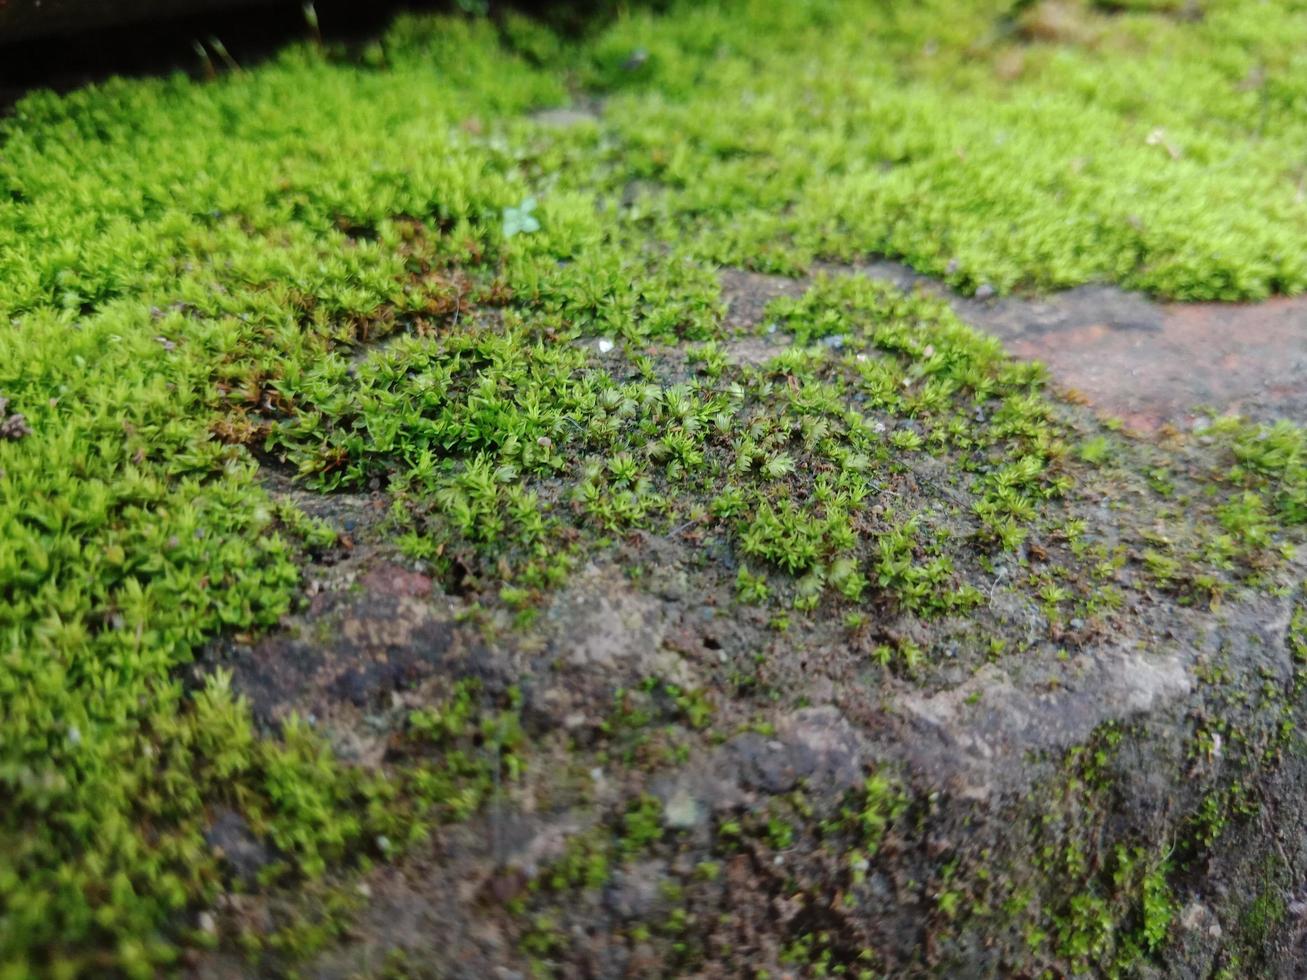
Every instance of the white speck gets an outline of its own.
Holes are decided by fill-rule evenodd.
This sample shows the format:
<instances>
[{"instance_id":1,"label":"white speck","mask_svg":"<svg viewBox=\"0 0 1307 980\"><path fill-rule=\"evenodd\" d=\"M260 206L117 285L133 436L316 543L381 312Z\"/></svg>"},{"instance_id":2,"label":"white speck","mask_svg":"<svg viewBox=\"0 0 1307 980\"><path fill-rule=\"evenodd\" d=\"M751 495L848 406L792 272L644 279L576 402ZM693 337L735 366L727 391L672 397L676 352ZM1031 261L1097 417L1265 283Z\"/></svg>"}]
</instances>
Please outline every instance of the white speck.
<instances>
[{"instance_id":1,"label":"white speck","mask_svg":"<svg viewBox=\"0 0 1307 980\"><path fill-rule=\"evenodd\" d=\"M201 911L197 917L197 924L199 929L204 933L210 935L216 935L217 931L217 925L216 920L212 913L205 911Z\"/></svg>"},{"instance_id":2,"label":"white speck","mask_svg":"<svg viewBox=\"0 0 1307 980\"><path fill-rule=\"evenodd\" d=\"M607 338L600 338L598 341L597 346L600 353L609 353L614 347L614 342Z\"/></svg>"},{"instance_id":3,"label":"white speck","mask_svg":"<svg viewBox=\"0 0 1307 980\"><path fill-rule=\"evenodd\" d=\"M376 846L384 853L389 853L392 847L392 843L388 837L384 835L378 835L376 838Z\"/></svg>"},{"instance_id":4,"label":"white speck","mask_svg":"<svg viewBox=\"0 0 1307 980\"><path fill-rule=\"evenodd\" d=\"M669 827L675 829L691 829L699 823L703 816L700 804L682 789L665 804L664 811L664 823Z\"/></svg>"},{"instance_id":5,"label":"white speck","mask_svg":"<svg viewBox=\"0 0 1307 980\"><path fill-rule=\"evenodd\" d=\"M595 767L590 772L590 776L594 782L599 783L604 780L604 774L601 767Z\"/></svg>"},{"instance_id":6,"label":"white speck","mask_svg":"<svg viewBox=\"0 0 1307 980\"><path fill-rule=\"evenodd\" d=\"M75 725L69 727L66 737L67 741L70 745L76 746L81 744L82 738L79 728Z\"/></svg>"}]
</instances>

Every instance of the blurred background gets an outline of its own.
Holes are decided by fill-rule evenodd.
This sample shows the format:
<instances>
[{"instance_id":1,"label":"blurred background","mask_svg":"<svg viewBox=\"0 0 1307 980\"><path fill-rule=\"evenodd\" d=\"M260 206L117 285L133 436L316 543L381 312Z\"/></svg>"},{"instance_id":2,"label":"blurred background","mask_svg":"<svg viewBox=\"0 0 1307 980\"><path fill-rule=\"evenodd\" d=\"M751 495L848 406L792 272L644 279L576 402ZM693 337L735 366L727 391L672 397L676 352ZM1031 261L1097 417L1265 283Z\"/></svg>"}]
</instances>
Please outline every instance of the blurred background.
<instances>
[{"instance_id":1,"label":"blurred background","mask_svg":"<svg viewBox=\"0 0 1307 980\"><path fill-rule=\"evenodd\" d=\"M64 91L110 75L158 74L178 70L201 74L206 66L194 45L216 39L237 63L262 57L316 30L328 41L348 42L380 33L400 10L458 10L484 12L488 0L318 0L309 6L298 0L0 0L0 106L8 105L29 89L40 87ZM581 15L589 4L526 1L514 5L526 9L549 7L551 17Z\"/></svg>"}]
</instances>

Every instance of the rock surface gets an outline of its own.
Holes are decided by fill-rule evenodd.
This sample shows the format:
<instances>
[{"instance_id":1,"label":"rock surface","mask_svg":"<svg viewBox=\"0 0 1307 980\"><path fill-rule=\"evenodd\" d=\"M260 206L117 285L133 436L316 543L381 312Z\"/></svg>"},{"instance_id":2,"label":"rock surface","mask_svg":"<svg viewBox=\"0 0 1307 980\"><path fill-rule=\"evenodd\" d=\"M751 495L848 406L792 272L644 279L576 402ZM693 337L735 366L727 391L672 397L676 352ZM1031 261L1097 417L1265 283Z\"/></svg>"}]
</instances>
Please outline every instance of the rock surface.
<instances>
[{"instance_id":1,"label":"rock surface","mask_svg":"<svg viewBox=\"0 0 1307 980\"><path fill-rule=\"evenodd\" d=\"M279 631L251 645L214 650L266 725L308 714L349 760L382 769L400 741L408 710L432 703L454 678L476 677L490 693L519 689L530 759L519 781L507 780L468 822L441 830L398 862L364 874L348 937L320 952L311 974L346 977L392 962L418 976L528 976L534 967L569 976L733 975L766 969L779 976L867 963L881 975L1006 976L1034 967L1069 974L1112 956L1123 974L1197 976L1255 961L1261 976L1295 976L1307 931L1297 909L1307 891L1307 770L1297 729L1303 717L1302 561L1293 558L1257 584L1203 605L1160 588L1130 560L1110 579L1120 601L1069 618L1055 616L1016 580L1034 568L1085 564L1052 539L1026 546L1017 564L967 570L989 593L977 613L925 622L887 610L871 629L808 617L778 633L766 610L737 604L733 569L705 559L692 535L631 533L578 569L531 621L515 624L443 589L370 533L365 502L327 498L317 505L329 521L354 520L351 547L311 573L315 594ZM1131 463L1111 491L1073 497L1068 506L1105 548L1179 524ZM977 319L1024 323L1013 336L1052 336L1076 315L1006 300ZM788 281L734 273L727 277L732 316L744 323L764 308L760 298L797 289ZM1066 301L1070 310L1097 297L1112 319L1169 317L1141 300L1090 290ZM212 832L239 876L261 863L224 815ZM931 655L911 670L874 667L877 649L921 641ZM912 476L923 489L937 478L926 459ZM1153 948L1172 950L1173 960L1148 959Z\"/></svg>"}]
</instances>

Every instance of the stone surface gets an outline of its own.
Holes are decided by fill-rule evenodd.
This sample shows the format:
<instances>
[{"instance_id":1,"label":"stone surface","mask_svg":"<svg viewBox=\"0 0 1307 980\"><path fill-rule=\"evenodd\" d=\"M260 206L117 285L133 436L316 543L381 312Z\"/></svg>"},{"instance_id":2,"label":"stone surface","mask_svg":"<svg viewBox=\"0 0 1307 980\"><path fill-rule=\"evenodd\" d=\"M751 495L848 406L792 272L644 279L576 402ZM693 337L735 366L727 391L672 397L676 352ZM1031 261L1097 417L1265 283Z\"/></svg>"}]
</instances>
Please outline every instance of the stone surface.
<instances>
[{"instance_id":1,"label":"stone surface","mask_svg":"<svg viewBox=\"0 0 1307 980\"><path fill-rule=\"evenodd\" d=\"M1179 848L1210 799L1231 813L1217 846L1177 884L1172 964L1151 964L1156 976L1208 976L1226 961L1232 936L1249 936L1249 897L1267 893L1266 907L1287 910L1264 930L1266 976L1292 976L1305 941L1296 903L1307 874L1307 754L1268 747L1284 725L1307 724L1296 693L1302 672L1286 640L1305 565L1293 558L1257 588L1235 588L1211 607L1149 583L1140 571L1139 546L1162 526L1183 533L1171 501L1147 489L1148 440L1121 440L1125 460L1110 485L1068 497L1062 517L1080 519L1084 546L1126 552L1110 582L1121 601L1053 617L1029 584L1041 568L1082 569L1084 555L1050 534L958 570L960 578L984 586L985 603L961 617L918 620L869 595L866 626L852 629L836 615L799 616L779 630L767 610L738 603L733 558L700 539L692 523L668 533L631 532L579 562L526 623L480 603L393 555L377 528L384 501L326 497L317 514L354 538L307 569L308 603L268 637L218 646L201 668L224 665L267 726L295 711L310 717L344 759L383 769L413 707L429 704L456 679L478 678L490 692L521 691L526 768L465 823L441 829L398 861L365 874L366 899L345 936L318 955L307 973L327 977L356 975L393 956L451 978L530 974L530 943L549 943L547 958L564 976L678 975L671 936L725 977L749 969L784 974L794 946L824 936L835 962L853 964L872 948L885 975L1004 976L1029 959L1025 927L985 921L958 928L939 903L956 888L964 904L1050 903L1049 922L1067 923L1071 887L1085 875L1107 890L1120 847L1143 848L1152 862ZM953 299L964 317L1017 343L1049 345L1077 335L1162 337L1171 314L1141 298L1095 287L1043 301ZM803 287L793 281L733 272L723 278L738 335L727 357L758 364L783 338L750 335L769 300ZM922 454L894 486L917 504L947 483L939 461ZM1117 397L1156 395L1160 420L1182 423L1176 389L1133 390L1082 392L1103 413ZM878 648L912 642L929 653L917 669L875 667ZM559 866L582 878L596 859L603 886L553 888ZM278 911L275 899L220 915L219 928ZM892 266L870 270L912 288L935 288ZM1042 964L1055 975L1071 975L1069 960L1050 954ZM1257 796L1241 817L1230 786ZM218 958L200 963L196 975L220 975ZM684 708L688 693L705 709L698 720ZM1090 312L1115 324L1095 335ZM1074 364L1053 362L1064 385Z\"/></svg>"},{"instance_id":2,"label":"stone surface","mask_svg":"<svg viewBox=\"0 0 1307 980\"><path fill-rule=\"evenodd\" d=\"M864 274L909 288L922 288L946 296L963 321L1000 338L1013 355L1046 363L1056 383L1086 400L1091 406L1139 431L1153 432L1167 425L1186 430L1210 413L1240 413L1266 422L1284 418L1307 422L1307 297L1275 298L1257 304L1159 303L1112 286L1090 285L1038 298L961 296L897 263L881 261L855 267Z\"/></svg>"}]
</instances>

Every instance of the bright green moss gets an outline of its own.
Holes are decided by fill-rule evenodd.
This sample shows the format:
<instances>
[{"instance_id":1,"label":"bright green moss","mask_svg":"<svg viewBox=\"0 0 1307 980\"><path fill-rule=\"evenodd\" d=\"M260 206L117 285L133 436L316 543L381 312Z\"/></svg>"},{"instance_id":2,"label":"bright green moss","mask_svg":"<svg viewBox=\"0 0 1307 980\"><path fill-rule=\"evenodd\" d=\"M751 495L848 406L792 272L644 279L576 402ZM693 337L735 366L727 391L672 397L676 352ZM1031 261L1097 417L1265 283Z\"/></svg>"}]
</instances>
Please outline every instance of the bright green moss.
<instances>
[{"instance_id":1,"label":"bright green moss","mask_svg":"<svg viewBox=\"0 0 1307 980\"><path fill-rule=\"evenodd\" d=\"M760 366L732 362L714 265L793 272L819 258L893 254L962 288L1060 287L1099 278L1182 298L1242 298L1307 289L1302 171L1305 14L1291 4L1221 3L1196 20L1086 12L1084 33L1023 46L1004 4L739 3L626 15L586 40L568 41L524 20L404 19L356 65L303 46L257 69L213 80L114 81L65 96L30 95L0 127L0 789L0 972L61 974L106 967L144 976L173 961L182 913L208 902L223 885L202 837L210 807L235 805L296 874L311 875L479 805L489 776L462 742L492 735L516 767L518 732L499 714L491 731L415 716L414 737L435 733L444 768L414 764L395 785L339 766L303 724L262 739L222 677L190 694L177 671L214 634L271 627L287 609L297 581L291 539L324 548L331 535L267 499L258 482L255 453L282 454L314 488L385 486L395 497L394 534L403 549L461 586L520 604L565 578L574 553L624 529L706 528L754 563L738 572L741 599L811 609L826 601L854 604L875 588L913 614L956 613L976 604L930 514L888 514L876 525L854 518L912 460L939 455L960 473L981 547L1016 548L1045 503L1070 489L1068 452L1035 368L1013 363L937 304L851 278L825 280L767 314L794 343ZM1307 512L1302 432L1284 426L1232 435L1239 495L1224 503L1222 561L1265 550L1273 520L1301 522ZM607 99L600 117L570 128L543 127L526 113L566 101L572 83ZM635 811L630 839L653 840L653 812ZM680 693L689 725L707 724L706 705ZM924 654L908 641L884 656L913 664ZM685 368L663 346L700 341ZM1153 574L1169 576L1172 559L1158 551Z\"/></svg>"},{"instance_id":2,"label":"bright green moss","mask_svg":"<svg viewBox=\"0 0 1307 980\"><path fill-rule=\"evenodd\" d=\"M595 86L616 91L602 128L620 134L625 152L617 179L641 178L640 216L654 229L694 229L695 249L718 261L780 271L804 264L814 255L853 259L872 252L897 256L960 287L1066 286L1098 278L1181 298L1253 298L1307 286L1307 266L1297 244L1306 215L1295 148L1303 136L1301 54L1307 18L1294 4L1208 4L1199 19L1079 11L1072 28L1035 33L1038 43L1025 44L1012 8L1040 6L995 1L961 5L751 4L747 18L715 6L687 4L672 18L633 13L597 40L583 62ZM620 66L636 48L649 55L636 72Z\"/></svg>"}]
</instances>

